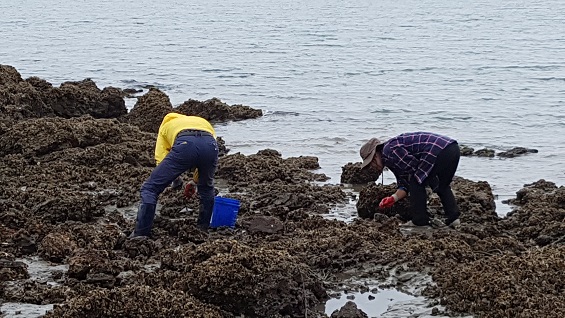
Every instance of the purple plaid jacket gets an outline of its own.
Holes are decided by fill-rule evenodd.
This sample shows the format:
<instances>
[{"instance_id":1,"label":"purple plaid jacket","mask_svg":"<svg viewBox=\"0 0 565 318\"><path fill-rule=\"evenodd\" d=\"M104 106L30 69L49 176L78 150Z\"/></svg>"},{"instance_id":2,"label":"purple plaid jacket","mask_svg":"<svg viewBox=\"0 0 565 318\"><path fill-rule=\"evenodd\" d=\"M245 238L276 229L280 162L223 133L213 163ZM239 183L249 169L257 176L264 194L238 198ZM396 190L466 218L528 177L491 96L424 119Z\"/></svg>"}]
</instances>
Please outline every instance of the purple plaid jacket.
<instances>
[{"instance_id":1,"label":"purple plaid jacket","mask_svg":"<svg viewBox=\"0 0 565 318\"><path fill-rule=\"evenodd\" d=\"M436 161L438 155L445 147L457 141L448 137L428 132L413 132L411 133L404 133L392 138L384 143L382 154L383 164L393 172L397 180L398 187L408 192L410 179L415 177L419 185L423 183L430 173Z\"/></svg>"}]
</instances>

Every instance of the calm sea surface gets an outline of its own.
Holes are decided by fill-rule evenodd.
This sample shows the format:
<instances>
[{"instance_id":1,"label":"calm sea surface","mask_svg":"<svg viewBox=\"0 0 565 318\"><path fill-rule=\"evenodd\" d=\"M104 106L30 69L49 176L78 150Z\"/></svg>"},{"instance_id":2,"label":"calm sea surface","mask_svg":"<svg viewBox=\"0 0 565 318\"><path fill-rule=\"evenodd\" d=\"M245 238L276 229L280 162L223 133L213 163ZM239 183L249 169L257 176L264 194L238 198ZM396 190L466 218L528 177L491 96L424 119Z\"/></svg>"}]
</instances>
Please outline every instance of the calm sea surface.
<instances>
[{"instance_id":1,"label":"calm sea surface","mask_svg":"<svg viewBox=\"0 0 565 318\"><path fill-rule=\"evenodd\" d=\"M518 1L458 1L446 0L354 1L322 0L300 1L271 0L111 1L1 0L0 5L0 63L15 66L23 77L38 76L56 85L62 82L91 78L101 87L139 88L152 84L167 93L175 106L190 98L201 100L217 97L229 104L242 104L262 109L267 113L263 118L218 126L217 130L232 151L250 154L265 148L278 149L284 157L304 155L319 156L322 171L331 177L330 183L339 183L342 165L359 160L358 148L369 137L385 137L408 131L425 130L446 134L475 149L486 147L501 151L518 146L538 149L539 153L511 159L462 158L457 174L465 178L488 181L498 196L497 211L503 215L509 208L501 203L525 185L543 178L563 186L565 181L565 0ZM385 183L393 182L393 175L385 175Z\"/></svg>"}]
</instances>

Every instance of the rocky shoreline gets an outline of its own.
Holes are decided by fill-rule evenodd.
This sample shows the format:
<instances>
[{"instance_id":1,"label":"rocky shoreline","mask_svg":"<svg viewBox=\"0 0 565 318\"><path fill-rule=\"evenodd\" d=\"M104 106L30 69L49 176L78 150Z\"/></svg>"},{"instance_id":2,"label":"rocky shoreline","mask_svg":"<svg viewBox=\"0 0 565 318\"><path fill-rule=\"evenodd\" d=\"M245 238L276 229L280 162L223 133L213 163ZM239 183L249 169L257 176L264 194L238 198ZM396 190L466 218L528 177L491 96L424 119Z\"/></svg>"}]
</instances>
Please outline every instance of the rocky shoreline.
<instances>
[{"instance_id":1,"label":"rocky shoreline","mask_svg":"<svg viewBox=\"0 0 565 318\"><path fill-rule=\"evenodd\" d=\"M343 289L343 273L386 282L393 267L397 276L410 271L430 275L434 280L420 294L438 302L434 315L489 317L565 317L563 273L565 269L565 187L541 179L523 187L511 201L517 208L504 219L496 214L493 194L488 182L456 178L453 187L463 216L460 230L444 228L414 233L400 230L398 224L409 217L409 206L402 204L378 214L376 203L395 186L367 183L372 177L359 174L357 163L344 164L341 182L368 184L360 191L357 206L360 217L349 223L322 217L349 197L341 185L322 184L328 177L315 171L319 168L317 157L304 156L287 158L274 149L265 149L248 156L231 152L220 137L221 155L216 176L220 195L242 201L236 229L216 229L205 235L195 227L197 200L185 201L180 193L167 189L161 196L152 239L126 239L134 225L134 215L123 210L135 211L141 185L154 166L153 153L156 132L163 116L171 111L204 117L215 123L261 117L262 111L243 105L228 105L215 98L204 102L189 100L174 108L167 95L154 87L140 97L132 97L132 91L111 87L99 89L93 81L67 82L57 87L35 76L24 80L14 67L0 64L0 243L0 303L55 304L45 317L285 317L328 317L317 308L331 297L329 291ZM33 257L66 268L51 272L48 281L30 279L29 266L20 260ZM330 317L367 317L350 303ZM441 218L439 198L431 196L430 213ZM531 149L515 148L507 157L537 152ZM123 98L138 98L134 108L128 113ZM399 279L392 287L402 288L409 280ZM362 290L363 286L349 285L348 290Z\"/></svg>"}]
</instances>

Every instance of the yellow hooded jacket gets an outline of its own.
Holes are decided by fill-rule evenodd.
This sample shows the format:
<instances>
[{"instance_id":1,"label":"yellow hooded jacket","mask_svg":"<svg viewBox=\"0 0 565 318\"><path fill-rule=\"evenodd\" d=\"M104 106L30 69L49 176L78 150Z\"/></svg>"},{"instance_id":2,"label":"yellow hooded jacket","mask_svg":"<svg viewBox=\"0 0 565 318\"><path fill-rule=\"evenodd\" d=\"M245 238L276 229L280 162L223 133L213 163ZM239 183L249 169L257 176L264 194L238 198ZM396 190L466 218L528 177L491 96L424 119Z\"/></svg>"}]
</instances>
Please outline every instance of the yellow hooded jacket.
<instances>
[{"instance_id":1,"label":"yellow hooded jacket","mask_svg":"<svg viewBox=\"0 0 565 318\"><path fill-rule=\"evenodd\" d=\"M155 156L156 164L159 165L162 160L167 156L171 149L177 135L181 131L186 129L199 130L209 132L216 139L215 129L212 126L206 119L196 116L188 116L177 113L169 113L164 118L159 128L155 150ZM193 177L196 183L198 180L198 174L196 170Z\"/></svg>"}]
</instances>

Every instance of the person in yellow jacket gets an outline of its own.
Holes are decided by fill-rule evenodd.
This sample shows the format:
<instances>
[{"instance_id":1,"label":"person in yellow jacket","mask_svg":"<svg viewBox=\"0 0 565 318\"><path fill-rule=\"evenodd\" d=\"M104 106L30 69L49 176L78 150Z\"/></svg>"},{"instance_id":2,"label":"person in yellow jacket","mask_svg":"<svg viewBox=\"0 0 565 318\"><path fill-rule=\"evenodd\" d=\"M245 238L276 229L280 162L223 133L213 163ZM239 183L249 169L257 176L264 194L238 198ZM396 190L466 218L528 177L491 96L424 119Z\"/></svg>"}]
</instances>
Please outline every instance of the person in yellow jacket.
<instances>
[{"instance_id":1,"label":"person in yellow jacket","mask_svg":"<svg viewBox=\"0 0 565 318\"><path fill-rule=\"evenodd\" d=\"M164 118L159 129L155 149L155 158L157 166L141 187L141 203L138 211L135 229L129 237L149 236L153 225L158 197L169 185L180 187L182 183L180 179L181 174L190 169L195 168L194 179L198 186L198 192L201 205L197 225L202 229L207 230L209 226L214 204L214 176L218 159L218 148L215 131L211 124L203 118L195 116L188 116L177 113L169 113Z\"/></svg>"}]
</instances>

